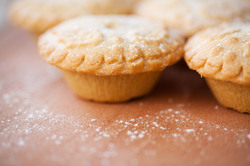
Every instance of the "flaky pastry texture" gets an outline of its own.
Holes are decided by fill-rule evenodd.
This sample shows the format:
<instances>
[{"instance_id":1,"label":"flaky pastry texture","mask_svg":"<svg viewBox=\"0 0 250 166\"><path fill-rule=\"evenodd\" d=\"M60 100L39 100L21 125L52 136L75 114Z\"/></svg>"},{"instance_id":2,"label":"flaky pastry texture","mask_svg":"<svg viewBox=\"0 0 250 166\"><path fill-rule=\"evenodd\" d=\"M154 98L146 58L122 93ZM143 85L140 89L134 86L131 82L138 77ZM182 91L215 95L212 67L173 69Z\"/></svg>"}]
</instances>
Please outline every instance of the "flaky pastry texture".
<instances>
[{"instance_id":1,"label":"flaky pastry texture","mask_svg":"<svg viewBox=\"0 0 250 166\"><path fill-rule=\"evenodd\" d=\"M249 22L250 20L250 2L242 0L150 0L141 2L136 9L136 13L142 16L157 20L164 22L167 27L176 28L182 31L187 37L191 36L195 33L205 28L216 25L222 22L244 21Z\"/></svg>"},{"instance_id":2,"label":"flaky pastry texture","mask_svg":"<svg viewBox=\"0 0 250 166\"><path fill-rule=\"evenodd\" d=\"M208 78L224 81L229 81L233 83L241 84L246 85L250 85L250 23L239 23L235 24L225 24L215 28L211 28L200 32L193 36L188 42L185 47L185 60L190 68L197 71L201 75Z\"/></svg>"},{"instance_id":3,"label":"flaky pastry texture","mask_svg":"<svg viewBox=\"0 0 250 166\"><path fill-rule=\"evenodd\" d=\"M133 0L17 0L11 5L9 13L12 21L14 23L25 29L38 33L42 33L49 28L54 26L68 19L79 16L83 15L92 14L129 14L132 12L135 1Z\"/></svg>"},{"instance_id":4,"label":"flaky pastry texture","mask_svg":"<svg viewBox=\"0 0 250 166\"><path fill-rule=\"evenodd\" d=\"M166 66L171 65L178 61L183 56L184 48L184 38L176 31L170 30L166 30L162 24L145 19L133 16L86 16L67 21L48 31L40 37L38 44L39 46L40 53L47 61L49 63L62 69L82 73L101 75L132 74L151 71L162 71Z\"/></svg>"}]
</instances>

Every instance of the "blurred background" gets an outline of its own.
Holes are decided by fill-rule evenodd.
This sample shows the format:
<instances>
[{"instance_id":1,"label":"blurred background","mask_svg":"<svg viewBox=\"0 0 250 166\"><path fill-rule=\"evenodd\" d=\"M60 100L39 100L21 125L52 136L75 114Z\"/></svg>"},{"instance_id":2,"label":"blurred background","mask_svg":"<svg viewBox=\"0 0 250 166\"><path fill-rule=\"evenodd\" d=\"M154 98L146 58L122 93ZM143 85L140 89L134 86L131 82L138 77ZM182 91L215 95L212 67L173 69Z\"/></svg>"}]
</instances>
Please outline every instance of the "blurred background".
<instances>
[{"instance_id":1,"label":"blurred background","mask_svg":"<svg viewBox=\"0 0 250 166\"><path fill-rule=\"evenodd\" d=\"M7 12L9 4L14 0L0 0L0 29L1 29L3 28L6 23L7 25L8 20L7 22Z\"/></svg>"}]
</instances>

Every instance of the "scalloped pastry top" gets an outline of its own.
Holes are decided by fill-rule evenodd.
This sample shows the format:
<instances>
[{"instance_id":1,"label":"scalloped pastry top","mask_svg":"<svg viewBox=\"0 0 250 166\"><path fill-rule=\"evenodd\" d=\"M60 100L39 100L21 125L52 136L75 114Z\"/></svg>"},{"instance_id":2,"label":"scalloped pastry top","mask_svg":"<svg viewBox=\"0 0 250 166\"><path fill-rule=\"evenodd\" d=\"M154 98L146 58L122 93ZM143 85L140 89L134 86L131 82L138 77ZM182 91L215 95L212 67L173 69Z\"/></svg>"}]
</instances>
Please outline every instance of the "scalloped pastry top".
<instances>
[{"instance_id":1,"label":"scalloped pastry top","mask_svg":"<svg viewBox=\"0 0 250 166\"><path fill-rule=\"evenodd\" d=\"M225 24L215 28L211 28L200 32L195 35L190 39L185 47L185 59L188 65L191 69L195 70L200 74L205 77L211 78L217 80L228 81L239 84L250 85L250 23L239 23L235 24Z\"/></svg>"},{"instance_id":2,"label":"scalloped pastry top","mask_svg":"<svg viewBox=\"0 0 250 166\"><path fill-rule=\"evenodd\" d=\"M166 30L163 24L134 16L86 16L67 21L51 29L41 36L38 43L41 55L46 59L48 63L55 65L61 69L83 73L102 75L132 74L150 71L158 71L162 70L167 66L175 63L183 56L184 48L184 39L177 31L171 30Z\"/></svg>"}]
</instances>

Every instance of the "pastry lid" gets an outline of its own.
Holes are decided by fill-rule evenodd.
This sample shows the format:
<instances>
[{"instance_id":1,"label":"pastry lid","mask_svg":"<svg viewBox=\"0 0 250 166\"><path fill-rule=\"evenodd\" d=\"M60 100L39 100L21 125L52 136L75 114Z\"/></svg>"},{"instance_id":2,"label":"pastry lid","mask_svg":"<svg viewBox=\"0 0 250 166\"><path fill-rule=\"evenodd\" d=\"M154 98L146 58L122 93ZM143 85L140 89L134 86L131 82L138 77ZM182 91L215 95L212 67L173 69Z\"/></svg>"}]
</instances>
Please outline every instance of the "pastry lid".
<instances>
[{"instance_id":1,"label":"pastry lid","mask_svg":"<svg viewBox=\"0 0 250 166\"><path fill-rule=\"evenodd\" d=\"M166 66L171 65L178 61L183 55L184 38L176 31L172 30L166 30L162 24L134 16L84 16L63 23L48 31L39 38L39 49L40 53L47 61L49 63L62 69L82 73L101 75L133 74L137 73L153 71L162 71Z\"/></svg>"},{"instance_id":2,"label":"pastry lid","mask_svg":"<svg viewBox=\"0 0 250 166\"><path fill-rule=\"evenodd\" d=\"M239 84L243 84L250 85L250 23L235 23L233 24L225 24L218 27L205 30L197 34L190 39L185 47L185 59L188 65L191 69L196 70L200 74L205 77L211 78L217 80L228 81Z\"/></svg>"},{"instance_id":3,"label":"pastry lid","mask_svg":"<svg viewBox=\"0 0 250 166\"><path fill-rule=\"evenodd\" d=\"M175 28L181 30L188 37L205 28L217 25L223 22L232 22L238 20L250 21L250 3L246 1L242 0L154 0L150 1L142 1L136 9L136 13L142 16L157 20L164 22L167 27Z\"/></svg>"},{"instance_id":4,"label":"pastry lid","mask_svg":"<svg viewBox=\"0 0 250 166\"><path fill-rule=\"evenodd\" d=\"M130 14L132 11L134 3L134 0L16 0L12 5L10 9L10 16L12 21L16 24L25 29L38 33L42 33L48 29L68 19L83 15L90 14Z\"/></svg>"}]
</instances>

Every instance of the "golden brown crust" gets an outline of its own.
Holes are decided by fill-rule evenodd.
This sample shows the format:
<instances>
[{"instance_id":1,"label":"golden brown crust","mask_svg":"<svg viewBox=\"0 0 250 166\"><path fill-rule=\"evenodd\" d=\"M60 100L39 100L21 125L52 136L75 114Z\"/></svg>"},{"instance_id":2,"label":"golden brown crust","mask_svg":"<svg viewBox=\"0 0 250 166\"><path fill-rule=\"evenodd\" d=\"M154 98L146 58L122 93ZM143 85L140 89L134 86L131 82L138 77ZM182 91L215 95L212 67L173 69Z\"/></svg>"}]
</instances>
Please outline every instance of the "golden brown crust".
<instances>
[{"instance_id":1,"label":"golden brown crust","mask_svg":"<svg viewBox=\"0 0 250 166\"><path fill-rule=\"evenodd\" d=\"M148 94L152 90L154 86L157 82L161 72L149 72L137 74L124 75L104 76L99 76L88 74L81 74L74 72L62 71L65 79L71 89L79 96L85 99L92 100L100 102L111 102L113 103L118 102L122 102Z\"/></svg>"},{"instance_id":2,"label":"golden brown crust","mask_svg":"<svg viewBox=\"0 0 250 166\"><path fill-rule=\"evenodd\" d=\"M239 20L250 21L250 2L245 2L241 0L151 0L147 1L143 1L136 9L136 14L164 22L167 27L176 28L182 31L188 37L192 35L198 31L208 27L216 25L222 22L230 22Z\"/></svg>"},{"instance_id":3,"label":"golden brown crust","mask_svg":"<svg viewBox=\"0 0 250 166\"><path fill-rule=\"evenodd\" d=\"M188 65L191 69L195 70L200 74L205 77L211 78L216 80L229 81L234 83L241 84L250 85L250 24L240 23L242 24L232 24L222 25L216 28L212 28L198 33L189 40L185 47L185 59Z\"/></svg>"},{"instance_id":4,"label":"golden brown crust","mask_svg":"<svg viewBox=\"0 0 250 166\"><path fill-rule=\"evenodd\" d=\"M39 44L39 49L42 56L46 59L48 63L55 65L61 69L90 74L103 75L132 74L150 71L162 71L166 66L176 63L183 55L183 49L184 41L182 36L177 32L170 30L166 30L162 24L133 16L86 16L68 21L50 30L40 37Z\"/></svg>"},{"instance_id":5,"label":"golden brown crust","mask_svg":"<svg viewBox=\"0 0 250 166\"><path fill-rule=\"evenodd\" d=\"M33 32L42 33L51 27L52 27L67 19L82 15L89 14L129 14L132 12L134 1L132 0L103 0L99 1L91 0L18 0L20 1L15 1L12 5L10 9L10 16L13 22L23 28Z\"/></svg>"},{"instance_id":6,"label":"golden brown crust","mask_svg":"<svg viewBox=\"0 0 250 166\"><path fill-rule=\"evenodd\" d=\"M228 108L231 108L243 113L250 113L250 86L248 85L240 85L232 83L225 81L219 81L211 79L206 79L206 81L211 90L216 98L220 104Z\"/></svg>"}]
</instances>

